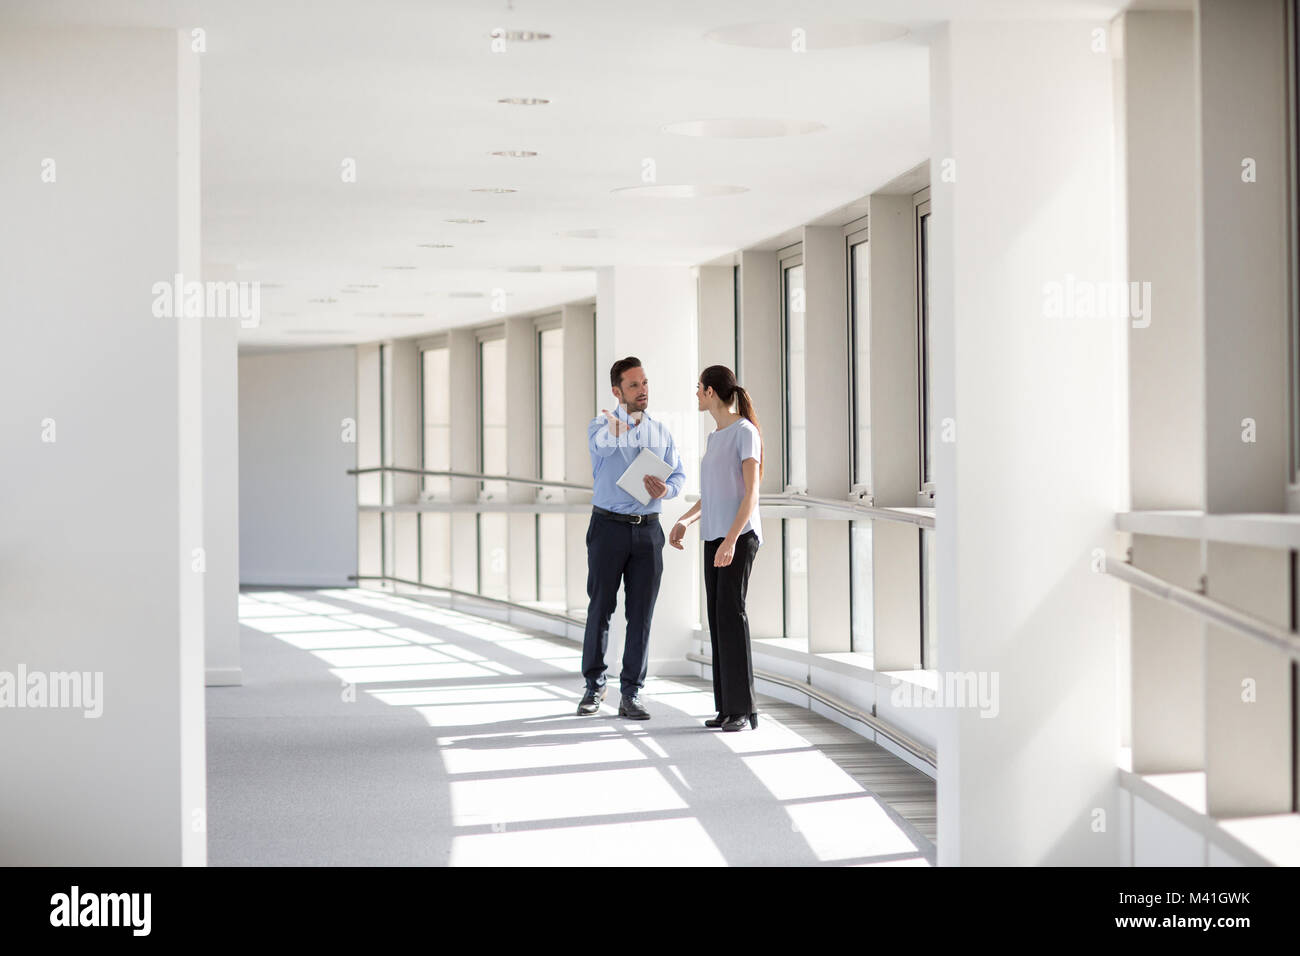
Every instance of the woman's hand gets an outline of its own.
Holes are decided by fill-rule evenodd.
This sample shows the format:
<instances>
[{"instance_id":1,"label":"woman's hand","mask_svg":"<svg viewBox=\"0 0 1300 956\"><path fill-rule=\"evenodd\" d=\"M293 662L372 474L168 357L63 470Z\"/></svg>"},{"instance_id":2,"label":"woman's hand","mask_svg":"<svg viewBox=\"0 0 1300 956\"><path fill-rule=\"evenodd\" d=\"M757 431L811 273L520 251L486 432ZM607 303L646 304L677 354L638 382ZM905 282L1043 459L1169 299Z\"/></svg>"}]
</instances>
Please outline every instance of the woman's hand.
<instances>
[{"instance_id":1,"label":"woman's hand","mask_svg":"<svg viewBox=\"0 0 1300 956\"><path fill-rule=\"evenodd\" d=\"M669 543L675 548L679 550L684 550L682 543L686 530L686 526L680 520L675 523L670 532L669 539Z\"/></svg>"},{"instance_id":2,"label":"woman's hand","mask_svg":"<svg viewBox=\"0 0 1300 956\"><path fill-rule=\"evenodd\" d=\"M725 567L729 566L733 559L736 542L734 538L726 537L720 544L715 554L714 563L714 567Z\"/></svg>"}]
</instances>

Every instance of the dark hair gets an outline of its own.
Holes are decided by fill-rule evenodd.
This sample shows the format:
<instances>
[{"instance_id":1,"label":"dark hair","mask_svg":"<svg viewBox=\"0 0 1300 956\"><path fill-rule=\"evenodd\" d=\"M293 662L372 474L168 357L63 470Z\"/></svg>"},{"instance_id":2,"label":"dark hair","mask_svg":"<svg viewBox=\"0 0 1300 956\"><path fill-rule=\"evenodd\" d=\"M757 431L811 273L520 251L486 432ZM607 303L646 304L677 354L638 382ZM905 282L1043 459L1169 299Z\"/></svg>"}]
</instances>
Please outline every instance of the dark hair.
<instances>
[{"instance_id":1,"label":"dark hair","mask_svg":"<svg viewBox=\"0 0 1300 956\"><path fill-rule=\"evenodd\" d=\"M729 406L734 399L740 414L755 426L759 433L761 443L761 428L752 403L746 390L738 383L732 370L722 365L715 365L705 368L698 379L703 387L712 388L722 402ZM764 452L760 444L760 478L763 473L763 464Z\"/></svg>"},{"instance_id":2,"label":"dark hair","mask_svg":"<svg viewBox=\"0 0 1300 956\"><path fill-rule=\"evenodd\" d=\"M639 359L633 356L629 356L615 362L612 366L610 371L611 387L622 388L622 377L625 372L631 369L641 367L641 363Z\"/></svg>"}]
</instances>

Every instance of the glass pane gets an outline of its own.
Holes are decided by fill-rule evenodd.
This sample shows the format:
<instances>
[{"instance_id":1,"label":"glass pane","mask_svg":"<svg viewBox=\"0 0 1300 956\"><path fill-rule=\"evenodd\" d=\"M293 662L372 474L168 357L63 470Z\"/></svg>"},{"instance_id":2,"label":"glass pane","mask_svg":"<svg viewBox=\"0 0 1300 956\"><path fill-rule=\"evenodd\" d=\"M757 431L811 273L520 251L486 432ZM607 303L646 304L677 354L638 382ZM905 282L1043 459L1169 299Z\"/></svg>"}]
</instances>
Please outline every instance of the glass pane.
<instances>
[{"instance_id":1,"label":"glass pane","mask_svg":"<svg viewBox=\"0 0 1300 956\"><path fill-rule=\"evenodd\" d=\"M480 513L479 517L479 539L480 580L479 594L504 599L508 596L507 558L508 538L508 516L503 513Z\"/></svg>"},{"instance_id":2,"label":"glass pane","mask_svg":"<svg viewBox=\"0 0 1300 956\"><path fill-rule=\"evenodd\" d=\"M807 519L784 519L785 593L785 638L806 640L808 636Z\"/></svg>"},{"instance_id":3,"label":"glass pane","mask_svg":"<svg viewBox=\"0 0 1300 956\"><path fill-rule=\"evenodd\" d=\"M934 570L935 550L932 530L921 529L921 567L922 633L921 668L932 669L937 667L937 630L936 626L937 592L934 586Z\"/></svg>"},{"instance_id":4,"label":"glass pane","mask_svg":"<svg viewBox=\"0 0 1300 956\"><path fill-rule=\"evenodd\" d=\"M451 587L450 515L444 513L428 512L420 515L421 523L420 541L421 551L421 581L426 584L443 587Z\"/></svg>"},{"instance_id":5,"label":"glass pane","mask_svg":"<svg viewBox=\"0 0 1300 956\"><path fill-rule=\"evenodd\" d=\"M868 283L869 258L867 242L861 242L851 247L851 301L853 310L854 352L854 482L870 487L871 448L870 443L870 341Z\"/></svg>"},{"instance_id":6,"label":"glass pane","mask_svg":"<svg viewBox=\"0 0 1300 956\"><path fill-rule=\"evenodd\" d=\"M806 416L805 393L805 347L804 336L805 314L804 270L802 264L785 269L786 371L786 403L787 473L786 484L806 488Z\"/></svg>"},{"instance_id":7,"label":"glass pane","mask_svg":"<svg viewBox=\"0 0 1300 956\"><path fill-rule=\"evenodd\" d=\"M928 319L929 279L929 259L928 226L930 215L927 211L920 216L919 224L918 249L920 281L919 311L922 393L921 406L922 483L932 482L931 456L931 366L930 331Z\"/></svg>"},{"instance_id":8,"label":"glass pane","mask_svg":"<svg viewBox=\"0 0 1300 956\"><path fill-rule=\"evenodd\" d=\"M564 477L564 389L563 366L563 328L557 328L539 332L540 450L541 479L561 481Z\"/></svg>"},{"instance_id":9,"label":"glass pane","mask_svg":"<svg viewBox=\"0 0 1300 956\"><path fill-rule=\"evenodd\" d=\"M851 547L851 650L860 653L873 653L873 613L872 523L868 521L854 521L850 523Z\"/></svg>"},{"instance_id":10,"label":"glass pane","mask_svg":"<svg viewBox=\"0 0 1300 956\"><path fill-rule=\"evenodd\" d=\"M480 471L485 474L502 475L507 474L506 393L505 344L504 338L480 343L480 407L481 411L480 460ZM482 482L483 497L505 499L506 482Z\"/></svg>"},{"instance_id":11,"label":"glass pane","mask_svg":"<svg viewBox=\"0 0 1300 956\"><path fill-rule=\"evenodd\" d=\"M542 514L537 516L538 588L538 601L558 611L563 611L565 607L566 520L564 514Z\"/></svg>"},{"instance_id":12,"label":"glass pane","mask_svg":"<svg viewBox=\"0 0 1300 956\"><path fill-rule=\"evenodd\" d=\"M428 349L422 353L423 451L422 468L432 470L450 470L450 417L449 350L445 348ZM450 496L450 478L424 476L423 489L425 494L445 500Z\"/></svg>"}]
</instances>

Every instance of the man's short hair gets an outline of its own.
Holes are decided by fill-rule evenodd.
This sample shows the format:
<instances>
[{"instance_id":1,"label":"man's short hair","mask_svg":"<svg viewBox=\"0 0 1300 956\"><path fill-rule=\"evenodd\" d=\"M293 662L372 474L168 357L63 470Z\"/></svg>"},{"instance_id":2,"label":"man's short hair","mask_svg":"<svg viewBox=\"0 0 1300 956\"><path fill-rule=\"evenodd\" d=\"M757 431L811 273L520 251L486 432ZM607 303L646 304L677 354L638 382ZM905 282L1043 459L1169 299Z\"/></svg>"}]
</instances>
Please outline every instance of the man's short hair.
<instances>
[{"instance_id":1,"label":"man's short hair","mask_svg":"<svg viewBox=\"0 0 1300 956\"><path fill-rule=\"evenodd\" d=\"M633 356L629 356L615 362L612 366L610 371L611 387L622 388L621 382L623 374L628 370L641 367L641 363L639 359Z\"/></svg>"}]
</instances>

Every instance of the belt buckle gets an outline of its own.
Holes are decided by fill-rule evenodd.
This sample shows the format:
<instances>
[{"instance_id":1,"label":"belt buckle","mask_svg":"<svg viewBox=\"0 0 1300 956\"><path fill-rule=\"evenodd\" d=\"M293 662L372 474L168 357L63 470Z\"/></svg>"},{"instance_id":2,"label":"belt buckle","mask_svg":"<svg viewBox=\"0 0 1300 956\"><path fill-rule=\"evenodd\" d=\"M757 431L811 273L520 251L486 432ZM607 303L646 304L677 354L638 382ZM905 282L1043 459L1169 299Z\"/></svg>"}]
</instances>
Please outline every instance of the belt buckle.
<instances>
[{"instance_id":1,"label":"belt buckle","mask_svg":"<svg viewBox=\"0 0 1300 956\"><path fill-rule=\"evenodd\" d=\"M638 525L642 524L644 520L644 516L640 514L636 514L633 524Z\"/></svg>"}]
</instances>

